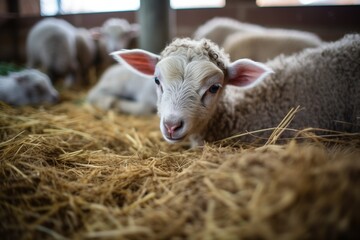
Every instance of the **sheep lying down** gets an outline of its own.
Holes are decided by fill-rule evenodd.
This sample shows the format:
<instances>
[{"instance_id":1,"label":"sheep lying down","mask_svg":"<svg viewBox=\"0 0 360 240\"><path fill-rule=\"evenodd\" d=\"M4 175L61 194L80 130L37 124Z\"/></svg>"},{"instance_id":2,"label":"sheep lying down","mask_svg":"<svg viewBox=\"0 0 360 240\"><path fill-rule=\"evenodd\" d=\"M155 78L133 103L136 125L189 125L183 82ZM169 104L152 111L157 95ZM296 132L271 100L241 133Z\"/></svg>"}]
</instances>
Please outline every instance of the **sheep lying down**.
<instances>
[{"instance_id":1,"label":"sheep lying down","mask_svg":"<svg viewBox=\"0 0 360 240\"><path fill-rule=\"evenodd\" d=\"M48 76L37 70L33 69L28 69L18 72L10 73L8 76L0 77L0 100L8 104L15 106L31 105L48 104L53 104L59 101L59 94L52 85L50 80Z\"/></svg>"},{"instance_id":2,"label":"sheep lying down","mask_svg":"<svg viewBox=\"0 0 360 240\"><path fill-rule=\"evenodd\" d=\"M231 60L236 60L240 58L249 58L256 61L265 62L281 54L288 55L298 52L306 48L311 48L320 46L324 43L316 36L309 33L286 30L268 30L263 32L257 32L245 33L241 32L230 35L227 37L223 45L225 52L229 53Z\"/></svg>"},{"instance_id":3,"label":"sheep lying down","mask_svg":"<svg viewBox=\"0 0 360 240\"><path fill-rule=\"evenodd\" d=\"M189 139L193 146L201 145L206 141L214 141L250 131L276 127L291 109L300 106L302 110L297 114L288 128L300 129L309 127L352 132L360 132L360 34L346 35L342 40L322 45L317 48L307 49L299 53L289 56L280 56L264 64L258 63L248 59L241 59L229 63L229 58L219 47L208 40L177 39L164 49L160 56L141 50L134 50L114 52L113 56L120 62L152 78L157 86L158 99L157 106L160 119L160 129L165 140L171 143ZM256 135L267 138L272 132L265 131ZM248 135L242 140L251 141L253 136ZM284 135L291 135L293 131L285 131Z\"/></svg>"},{"instance_id":4,"label":"sheep lying down","mask_svg":"<svg viewBox=\"0 0 360 240\"><path fill-rule=\"evenodd\" d=\"M116 64L106 70L101 77L97 85L92 88L87 97L87 101L91 104L103 110L113 109L119 112L137 115L147 115L156 112L156 88L150 76L141 75L129 69L125 66Z\"/></svg>"}]
</instances>

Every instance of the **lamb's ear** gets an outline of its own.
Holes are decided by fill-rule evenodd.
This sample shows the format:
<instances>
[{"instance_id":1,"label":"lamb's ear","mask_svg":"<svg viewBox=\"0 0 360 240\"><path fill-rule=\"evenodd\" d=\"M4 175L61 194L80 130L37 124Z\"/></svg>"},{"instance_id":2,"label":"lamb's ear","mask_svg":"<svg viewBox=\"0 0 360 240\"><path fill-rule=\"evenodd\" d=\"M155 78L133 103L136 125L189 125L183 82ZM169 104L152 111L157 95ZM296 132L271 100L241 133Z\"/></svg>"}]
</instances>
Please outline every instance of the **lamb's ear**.
<instances>
[{"instance_id":1,"label":"lamb's ear","mask_svg":"<svg viewBox=\"0 0 360 240\"><path fill-rule=\"evenodd\" d=\"M249 59L239 59L229 65L227 70L228 72L228 84L237 86L242 87L249 87L263 80L267 76L271 73L273 73L272 69L261 63L253 61Z\"/></svg>"},{"instance_id":2,"label":"lamb's ear","mask_svg":"<svg viewBox=\"0 0 360 240\"><path fill-rule=\"evenodd\" d=\"M114 57L114 59L120 63L130 67L130 69L135 70L139 73L143 74L147 76L152 75L154 75L155 69L155 67L158 62L160 58L161 57L157 55L143 50L137 49L133 49L135 50L125 50L117 51L110 54Z\"/></svg>"}]
</instances>

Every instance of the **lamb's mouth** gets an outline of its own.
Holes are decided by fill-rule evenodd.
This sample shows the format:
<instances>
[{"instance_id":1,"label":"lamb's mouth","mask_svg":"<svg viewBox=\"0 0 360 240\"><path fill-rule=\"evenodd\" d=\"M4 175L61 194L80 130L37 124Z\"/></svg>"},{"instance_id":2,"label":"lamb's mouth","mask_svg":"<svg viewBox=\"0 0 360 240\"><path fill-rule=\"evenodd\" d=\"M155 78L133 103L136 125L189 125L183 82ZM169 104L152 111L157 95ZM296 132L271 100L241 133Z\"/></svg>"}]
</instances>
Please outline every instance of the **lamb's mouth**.
<instances>
[{"instance_id":1,"label":"lamb's mouth","mask_svg":"<svg viewBox=\"0 0 360 240\"><path fill-rule=\"evenodd\" d=\"M186 138L186 135L184 135L180 137L175 138L166 136L164 135L165 140L169 142L174 143L182 141Z\"/></svg>"}]
</instances>

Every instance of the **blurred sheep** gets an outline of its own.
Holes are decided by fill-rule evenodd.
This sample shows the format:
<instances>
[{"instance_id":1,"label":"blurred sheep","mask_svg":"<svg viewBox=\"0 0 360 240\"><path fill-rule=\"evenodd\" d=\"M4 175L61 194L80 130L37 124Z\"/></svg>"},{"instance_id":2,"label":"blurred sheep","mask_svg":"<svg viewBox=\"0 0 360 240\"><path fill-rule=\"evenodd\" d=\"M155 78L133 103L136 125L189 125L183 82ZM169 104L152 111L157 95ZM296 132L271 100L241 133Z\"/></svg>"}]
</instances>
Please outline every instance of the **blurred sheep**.
<instances>
[{"instance_id":1,"label":"blurred sheep","mask_svg":"<svg viewBox=\"0 0 360 240\"><path fill-rule=\"evenodd\" d=\"M53 81L55 81L61 78L65 78L65 86L72 86L75 82L79 85L81 80L84 84L88 82L88 70L95 60L95 45L91 38L90 33L84 29L77 29L65 20L52 18L45 18L39 22L31 29L27 39L26 48L27 49L28 67L41 69L47 73Z\"/></svg>"},{"instance_id":2,"label":"blurred sheep","mask_svg":"<svg viewBox=\"0 0 360 240\"><path fill-rule=\"evenodd\" d=\"M281 54L288 55L302 50L306 48L319 47L323 42L316 36L310 33L297 31L281 30L269 30L264 32L238 33L231 34L227 37L223 45L225 52L230 53L230 59L234 61L240 58L249 58L255 61L265 62Z\"/></svg>"},{"instance_id":3,"label":"blurred sheep","mask_svg":"<svg viewBox=\"0 0 360 240\"><path fill-rule=\"evenodd\" d=\"M248 23L244 23L231 18L221 17L216 17L211 19L198 28L193 35L195 40L200 40L204 38L209 39L221 47L227 36L237 32L262 32L266 29L258 25Z\"/></svg>"},{"instance_id":4,"label":"blurred sheep","mask_svg":"<svg viewBox=\"0 0 360 240\"><path fill-rule=\"evenodd\" d=\"M7 76L0 77L0 100L8 104L15 106L31 105L48 104L52 104L57 103L59 99L59 95L52 85L49 77L45 74L37 70L33 69L27 69L19 72L15 72L11 73Z\"/></svg>"},{"instance_id":5,"label":"blurred sheep","mask_svg":"<svg viewBox=\"0 0 360 240\"><path fill-rule=\"evenodd\" d=\"M106 20L101 27L93 28L90 30L93 36L96 41L97 47L97 67L98 77L102 72L116 62L109 55L110 53L117 50L133 48L138 47L136 42L139 32L139 25L134 23L135 24L130 24L127 20L118 18L111 18Z\"/></svg>"},{"instance_id":6,"label":"blurred sheep","mask_svg":"<svg viewBox=\"0 0 360 240\"><path fill-rule=\"evenodd\" d=\"M90 29L80 28L76 28L65 20L53 18L46 18L37 23L30 31L27 40L27 49L28 67L41 69L48 74L53 81L63 78L65 78L65 85L70 86L75 84L89 85L89 69L95 65L98 76L108 67L115 62L109 55L112 51L127 48L133 43L137 36L139 28L137 24L129 24L127 20L118 18L113 18L109 19L100 27Z\"/></svg>"},{"instance_id":7,"label":"blurred sheep","mask_svg":"<svg viewBox=\"0 0 360 240\"><path fill-rule=\"evenodd\" d=\"M254 24L246 23L230 18L220 17L215 17L198 28L194 34L194 40L200 40L205 38L212 41L221 47L224 47L226 52L230 53L231 60L235 60L241 58L251 57L252 60L264 62L280 54L290 54L309 47L318 47L321 43L320 38L315 34L309 32L289 29L269 28Z\"/></svg>"},{"instance_id":8,"label":"blurred sheep","mask_svg":"<svg viewBox=\"0 0 360 240\"><path fill-rule=\"evenodd\" d=\"M116 64L107 69L103 74L96 86L94 86L88 94L87 101L91 104L103 110L113 109L119 112L137 115L147 115L156 112L156 102L157 98L156 93L156 88L151 77L140 75L130 70L122 65Z\"/></svg>"}]
</instances>

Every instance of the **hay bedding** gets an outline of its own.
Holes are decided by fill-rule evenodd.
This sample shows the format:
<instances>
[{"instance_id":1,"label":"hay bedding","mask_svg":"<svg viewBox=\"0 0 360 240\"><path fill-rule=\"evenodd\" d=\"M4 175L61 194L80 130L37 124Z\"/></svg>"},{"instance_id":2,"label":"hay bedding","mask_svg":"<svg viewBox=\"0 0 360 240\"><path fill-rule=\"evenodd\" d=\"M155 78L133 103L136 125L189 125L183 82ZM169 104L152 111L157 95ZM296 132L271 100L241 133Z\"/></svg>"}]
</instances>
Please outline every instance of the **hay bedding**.
<instances>
[{"instance_id":1,"label":"hay bedding","mask_svg":"<svg viewBox=\"0 0 360 240\"><path fill-rule=\"evenodd\" d=\"M359 139L358 135L344 141L328 144L332 140L311 136L305 143L273 144L265 146L208 144L202 149L188 150L186 146L168 144L162 140L158 127L159 119L155 116L138 118L109 112L103 113L79 102L83 96L69 95L63 103L52 107L15 109L1 104L0 119L0 233L2 239L359 239L360 210L360 182Z\"/></svg>"}]
</instances>

